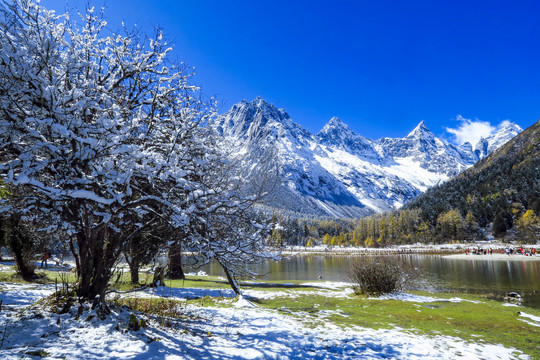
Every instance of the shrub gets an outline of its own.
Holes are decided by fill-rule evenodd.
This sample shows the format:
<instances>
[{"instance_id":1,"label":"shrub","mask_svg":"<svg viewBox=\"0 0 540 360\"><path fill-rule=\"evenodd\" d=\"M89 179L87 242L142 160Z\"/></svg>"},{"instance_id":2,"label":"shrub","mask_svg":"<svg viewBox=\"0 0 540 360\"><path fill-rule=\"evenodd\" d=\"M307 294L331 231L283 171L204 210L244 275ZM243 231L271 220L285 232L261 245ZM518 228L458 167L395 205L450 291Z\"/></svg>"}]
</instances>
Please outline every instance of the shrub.
<instances>
[{"instance_id":1,"label":"shrub","mask_svg":"<svg viewBox=\"0 0 540 360\"><path fill-rule=\"evenodd\" d=\"M371 296L379 296L382 294L390 293L402 290L408 282L412 279L416 272L413 268L399 262L397 258L387 257L374 258L368 257L354 261L348 271L348 276L353 284L353 288L356 294L363 294Z\"/></svg>"}]
</instances>

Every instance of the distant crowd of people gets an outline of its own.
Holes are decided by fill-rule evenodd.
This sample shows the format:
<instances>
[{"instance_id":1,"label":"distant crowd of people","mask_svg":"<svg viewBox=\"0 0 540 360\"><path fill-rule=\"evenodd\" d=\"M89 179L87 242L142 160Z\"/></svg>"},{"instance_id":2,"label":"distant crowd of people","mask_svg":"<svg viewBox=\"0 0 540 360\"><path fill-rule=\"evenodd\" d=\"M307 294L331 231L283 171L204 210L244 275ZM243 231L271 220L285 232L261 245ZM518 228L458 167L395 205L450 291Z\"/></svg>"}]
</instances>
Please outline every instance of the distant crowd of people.
<instances>
[{"instance_id":1,"label":"distant crowd of people","mask_svg":"<svg viewBox=\"0 0 540 360\"><path fill-rule=\"evenodd\" d=\"M491 255L495 252L496 253L505 254L510 256L511 255L518 254L526 256L535 256L539 252L534 248L527 248L521 247L517 248L509 247L503 249L501 248L494 250L491 247L487 248L467 248L465 252L466 255L472 254L473 255Z\"/></svg>"}]
</instances>

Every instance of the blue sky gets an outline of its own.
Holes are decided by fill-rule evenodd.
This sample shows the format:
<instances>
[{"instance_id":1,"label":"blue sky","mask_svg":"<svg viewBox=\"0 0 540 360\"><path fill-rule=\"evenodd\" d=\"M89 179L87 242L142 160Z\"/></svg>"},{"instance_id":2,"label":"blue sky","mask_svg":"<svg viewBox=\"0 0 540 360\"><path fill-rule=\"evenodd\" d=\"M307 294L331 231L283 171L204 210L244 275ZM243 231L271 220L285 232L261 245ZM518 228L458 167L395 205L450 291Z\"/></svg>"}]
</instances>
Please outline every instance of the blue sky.
<instances>
[{"instance_id":1,"label":"blue sky","mask_svg":"<svg viewBox=\"0 0 540 360\"><path fill-rule=\"evenodd\" d=\"M253 1L111 0L107 2L89 0L90 5L106 8L106 16L112 30L118 29L122 20L129 27L136 25L150 34L153 25L159 25L175 45L174 55L196 69L195 81L207 95L214 95L223 103L223 112L242 99L250 100L258 96L286 110L295 121L316 134L332 116L338 116L356 132L372 139L404 136L423 119L435 134L453 138L446 128L465 131L490 126L461 127L479 120L495 127L504 120L510 120L525 128L540 118L540 1L489 1L435 0L415 1L360 1ZM41 0L44 7L64 12L66 0ZM69 0L68 9L84 9L87 0Z\"/></svg>"}]
</instances>

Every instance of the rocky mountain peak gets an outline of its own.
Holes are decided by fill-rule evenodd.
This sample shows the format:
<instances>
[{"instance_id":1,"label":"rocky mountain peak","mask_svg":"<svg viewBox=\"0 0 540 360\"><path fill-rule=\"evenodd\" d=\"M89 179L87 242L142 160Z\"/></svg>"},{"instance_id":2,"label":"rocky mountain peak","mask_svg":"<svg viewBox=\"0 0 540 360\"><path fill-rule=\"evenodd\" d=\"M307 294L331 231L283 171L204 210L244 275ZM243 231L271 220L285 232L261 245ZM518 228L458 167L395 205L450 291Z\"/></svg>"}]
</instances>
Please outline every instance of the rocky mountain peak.
<instances>
[{"instance_id":1,"label":"rocky mountain peak","mask_svg":"<svg viewBox=\"0 0 540 360\"><path fill-rule=\"evenodd\" d=\"M479 141L477 143L474 148L474 152L476 153L476 157L479 159L484 157L487 156L488 152L489 143L488 142L485 138L481 137Z\"/></svg>"},{"instance_id":2,"label":"rocky mountain peak","mask_svg":"<svg viewBox=\"0 0 540 360\"><path fill-rule=\"evenodd\" d=\"M266 139L275 139L281 136L289 136L293 138L304 137L312 137L311 133L304 129L293 121L284 109L278 108L260 97L258 97L251 101L243 100L236 104L226 113L220 117L217 126L218 130L221 134L239 139L260 141Z\"/></svg>"},{"instance_id":3,"label":"rocky mountain peak","mask_svg":"<svg viewBox=\"0 0 540 360\"><path fill-rule=\"evenodd\" d=\"M349 126L343 122L340 118L336 117L332 117L329 122L325 125L321 131L327 132L328 130L336 128L350 130Z\"/></svg>"},{"instance_id":4,"label":"rocky mountain peak","mask_svg":"<svg viewBox=\"0 0 540 360\"><path fill-rule=\"evenodd\" d=\"M517 132L519 133L523 131L523 129L518 125L514 123L509 121L504 121L500 128L500 132Z\"/></svg>"},{"instance_id":5,"label":"rocky mountain peak","mask_svg":"<svg viewBox=\"0 0 540 360\"><path fill-rule=\"evenodd\" d=\"M355 155L363 159L374 162L379 162L382 160L379 154L375 148L375 142L356 133L350 129L350 127L337 117L333 117L323 128L317 135L316 137L319 142L331 148L343 150Z\"/></svg>"},{"instance_id":6,"label":"rocky mountain peak","mask_svg":"<svg viewBox=\"0 0 540 360\"><path fill-rule=\"evenodd\" d=\"M516 124L509 121L504 121L499 127L496 132L489 136L485 138L485 141L488 145L485 152L485 155L489 154L503 145L523 131L521 127ZM482 138L475 148L485 148L485 144Z\"/></svg>"},{"instance_id":7,"label":"rocky mountain peak","mask_svg":"<svg viewBox=\"0 0 540 360\"><path fill-rule=\"evenodd\" d=\"M255 113L251 118L258 118L262 117L271 118L277 120L290 119L289 115L283 109L279 109L273 104L268 102L260 97L256 97L255 99L249 102L243 99L239 104L235 105L231 111L234 111L235 107L239 111L246 113Z\"/></svg>"},{"instance_id":8,"label":"rocky mountain peak","mask_svg":"<svg viewBox=\"0 0 540 360\"><path fill-rule=\"evenodd\" d=\"M424 120L422 120L407 136L407 138L418 138L431 139L435 137L434 135L429 129L426 124Z\"/></svg>"},{"instance_id":9,"label":"rocky mountain peak","mask_svg":"<svg viewBox=\"0 0 540 360\"><path fill-rule=\"evenodd\" d=\"M356 135L342 120L337 117L332 117L330 121L325 125L317 135L317 137L322 139L329 140L335 140L348 138Z\"/></svg>"}]
</instances>

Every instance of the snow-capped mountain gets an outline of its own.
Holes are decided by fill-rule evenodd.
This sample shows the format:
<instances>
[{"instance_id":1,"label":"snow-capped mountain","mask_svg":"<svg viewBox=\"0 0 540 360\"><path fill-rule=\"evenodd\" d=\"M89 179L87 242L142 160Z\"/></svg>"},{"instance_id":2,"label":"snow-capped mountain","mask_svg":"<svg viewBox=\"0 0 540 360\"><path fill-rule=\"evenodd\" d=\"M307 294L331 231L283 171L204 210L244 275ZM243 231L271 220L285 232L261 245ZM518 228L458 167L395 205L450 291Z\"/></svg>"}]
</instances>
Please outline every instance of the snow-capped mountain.
<instances>
[{"instance_id":1,"label":"snow-capped mountain","mask_svg":"<svg viewBox=\"0 0 540 360\"><path fill-rule=\"evenodd\" d=\"M303 214L338 217L356 217L398 208L405 202L434 185L456 175L510 139L521 129L510 122L497 133L479 142L474 148L468 143L457 146L435 136L423 121L404 138L385 138L375 141L357 134L338 118L332 118L318 134L314 135L292 120L287 113L262 99L258 98L250 102L241 101L219 118L216 127L228 146L232 148L250 174L245 176L257 177L257 162L266 154L273 154L272 159L280 170L279 183L268 205Z\"/></svg>"},{"instance_id":2,"label":"snow-capped mountain","mask_svg":"<svg viewBox=\"0 0 540 360\"><path fill-rule=\"evenodd\" d=\"M320 144L342 150L359 157L359 158L373 162L378 163L385 160L377 150L377 144L371 140L355 133L343 122L338 117L333 117L323 128L317 135L316 138Z\"/></svg>"},{"instance_id":3,"label":"snow-capped mountain","mask_svg":"<svg viewBox=\"0 0 540 360\"><path fill-rule=\"evenodd\" d=\"M468 150L469 144L459 148L442 139L436 137L427 127L424 120L404 138L383 138L378 141L379 145L382 147L386 157L390 157L396 159L402 159L406 158L411 160L422 168L439 174L443 174L449 177L453 177L471 165L477 160L472 150Z\"/></svg>"},{"instance_id":4,"label":"snow-capped mountain","mask_svg":"<svg viewBox=\"0 0 540 360\"><path fill-rule=\"evenodd\" d=\"M508 121L505 121L494 134L485 138L481 138L474 148L475 155L479 159L484 157L502 146L518 134L524 130L517 125Z\"/></svg>"}]
</instances>

